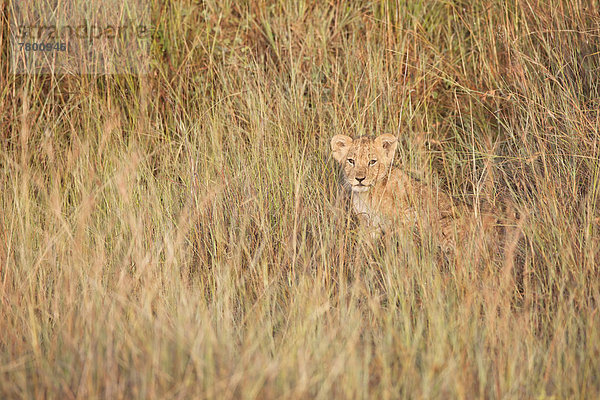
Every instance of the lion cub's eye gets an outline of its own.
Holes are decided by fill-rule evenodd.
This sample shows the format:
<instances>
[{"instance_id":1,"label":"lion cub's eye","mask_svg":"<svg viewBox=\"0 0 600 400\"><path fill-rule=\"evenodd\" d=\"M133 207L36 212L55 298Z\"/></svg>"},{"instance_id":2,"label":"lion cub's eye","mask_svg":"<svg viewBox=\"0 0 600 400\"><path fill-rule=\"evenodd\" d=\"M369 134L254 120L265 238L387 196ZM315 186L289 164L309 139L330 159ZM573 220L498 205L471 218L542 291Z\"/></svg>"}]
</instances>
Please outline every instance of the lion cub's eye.
<instances>
[{"instance_id":1,"label":"lion cub's eye","mask_svg":"<svg viewBox=\"0 0 600 400\"><path fill-rule=\"evenodd\" d=\"M354 159L348 158L347 161L350 165L354 165L355 161L354 163Z\"/></svg>"},{"instance_id":2,"label":"lion cub's eye","mask_svg":"<svg viewBox=\"0 0 600 400\"><path fill-rule=\"evenodd\" d=\"M369 166L372 166L376 164L377 162L377 160L375 159L369 161Z\"/></svg>"}]
</instances>

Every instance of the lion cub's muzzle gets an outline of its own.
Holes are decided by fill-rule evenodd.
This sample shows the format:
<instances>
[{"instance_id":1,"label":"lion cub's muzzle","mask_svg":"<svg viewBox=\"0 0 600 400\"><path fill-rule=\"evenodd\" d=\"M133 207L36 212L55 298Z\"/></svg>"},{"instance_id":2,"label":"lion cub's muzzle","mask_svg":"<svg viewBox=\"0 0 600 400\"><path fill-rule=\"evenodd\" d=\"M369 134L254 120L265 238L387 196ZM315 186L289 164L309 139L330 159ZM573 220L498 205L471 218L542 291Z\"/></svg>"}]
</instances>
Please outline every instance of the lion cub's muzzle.
<instances>
[{"instance_id":1,"label":"lion cub's muzzle","mask_svg":"<svg viewBox=\"0 0 600 400\"><path fill-rule=\"evenodd\" d=\"M369 184L364 183L365 177L358 178L358 177L354 179L355 182L351 184L353 192L364 192L369 190L370 186Z\"/></svg>"}]
</instances>

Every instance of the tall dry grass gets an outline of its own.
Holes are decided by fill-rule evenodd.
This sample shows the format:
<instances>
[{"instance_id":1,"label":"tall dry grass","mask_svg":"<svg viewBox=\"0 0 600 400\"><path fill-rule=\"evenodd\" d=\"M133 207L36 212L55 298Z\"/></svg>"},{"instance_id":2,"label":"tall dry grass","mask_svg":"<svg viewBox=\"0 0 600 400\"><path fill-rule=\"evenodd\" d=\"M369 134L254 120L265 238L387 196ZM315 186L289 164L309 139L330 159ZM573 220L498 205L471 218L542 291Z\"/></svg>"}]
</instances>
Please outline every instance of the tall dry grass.
<instances>
[{"instance_id":1,"label":"tall dry grass","mask_svg":"<svg viewBox=\"0 0 600 400\"><path fill-rule=\"evenodd\" d=\"M562 0L404 2L384 1L208 1L154 2L153 63L148 76L59 76L11 75L7 59L7 15L3 13L0 113L0 398L597 398L600 394L599 162L600 88L600 7L592 1ZM329 138L336 133L356 134L399 133L399 159L403 167L475 206L511 198L522 221L522 238L508 247L515 262L468 253L441 263L435 246L421 246L400 233L381 247L363 241L354 227L329 151Z\"/></svg>"}]
</instances>

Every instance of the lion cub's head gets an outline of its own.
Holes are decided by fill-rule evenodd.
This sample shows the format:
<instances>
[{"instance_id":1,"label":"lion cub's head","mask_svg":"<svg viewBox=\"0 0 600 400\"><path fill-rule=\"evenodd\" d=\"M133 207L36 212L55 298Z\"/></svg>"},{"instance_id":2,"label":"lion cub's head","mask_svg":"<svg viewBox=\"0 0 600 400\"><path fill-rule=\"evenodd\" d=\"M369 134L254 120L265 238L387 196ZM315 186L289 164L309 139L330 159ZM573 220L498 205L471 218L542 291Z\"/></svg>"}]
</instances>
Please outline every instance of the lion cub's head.
<instances>
[{"instance_id":1,"label":"lion cub's head","mask_svg":"<svg viewBox=\"0 0 600 400\"><path fill-rule=\"evenodd\" d=\"M342 165L346 180L352 191L357 192L366 192L378 181L384 178L389 171L397 145L397 138L390 134L383 134L376 138L362 137L355 139L345 135L335 135L331 141L331 146L334 159Z\"/></svg>"}]
</instances>

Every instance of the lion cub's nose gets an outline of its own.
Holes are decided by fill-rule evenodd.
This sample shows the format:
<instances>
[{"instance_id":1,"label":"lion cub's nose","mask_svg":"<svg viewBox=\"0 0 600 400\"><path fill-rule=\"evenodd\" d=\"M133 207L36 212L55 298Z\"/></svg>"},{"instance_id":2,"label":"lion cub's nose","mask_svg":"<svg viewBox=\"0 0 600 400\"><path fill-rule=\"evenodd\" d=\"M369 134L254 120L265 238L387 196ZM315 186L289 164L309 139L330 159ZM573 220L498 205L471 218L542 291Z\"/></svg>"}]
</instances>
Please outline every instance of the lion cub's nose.
<instances>
[{"instance_id":1,"label":"lion cub's nose","mask_svg":"<svg viewBox=\"0 0 600 400\"><path fill-rule=\"evenodd\" d=\"M363 182L362 181L366 178L364 177L356 177L355 179L357 180L359 184Z\"/></svg>"}]
</instances>

